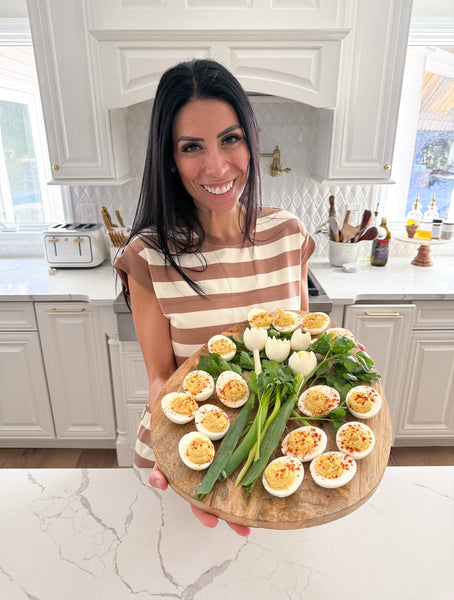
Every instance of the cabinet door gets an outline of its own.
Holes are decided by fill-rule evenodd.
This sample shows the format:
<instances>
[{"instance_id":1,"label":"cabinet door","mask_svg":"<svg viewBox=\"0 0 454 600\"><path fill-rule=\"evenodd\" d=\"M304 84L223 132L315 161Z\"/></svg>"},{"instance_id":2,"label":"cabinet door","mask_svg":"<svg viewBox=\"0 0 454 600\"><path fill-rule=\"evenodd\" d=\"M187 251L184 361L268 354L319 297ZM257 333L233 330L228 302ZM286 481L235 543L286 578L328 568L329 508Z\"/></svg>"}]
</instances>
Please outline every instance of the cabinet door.
<instances>
[{"instance_id":1,"label":"cabinet door","mask_svg":"<svg viewBox=\"0 0 454 600\"><path fill-rule=\"evenodd\" d=\"M55 437L51 410L41 354L40 346L37 332L0 332L0 380L1 384L0 395L0 444L4 446L9 445L12 438L25 440L36 439L51 439Z\"/></svg>"},{"instance_id":2,"label":"cabinet door","mask_svg":"<svg viewBox=\"0 0 454 600\"><path fill-rule=\"evenodd\" d=\"M124 116L122 112L108 113L103 107L98 82L100 75L97 70L96 54L93 50L95 43L88 33L83 3L78 0L28 0L28 8L48 145L54 183L66 183L87 181L91 183L122 183L128 176L127 148Z\"/></svg>"},{"instance_id":3,"label":"cabinet door","mask_svg":"<svg viewBox=\"0 0 454 600\"><path fill-rule=\"evenodd\" d=\"M353 332L357 341L363 344L375 363L376 370L381 374L381 382L390 411L394 434L397 422L403 383L403 377L406 368L407 352L415 309L414 305L357 305L346 307L344 326Z\"/></svg>"},{"instance_id":4,"label":"cabinet door","mask_svg":"<svg viewBox=\"0 0 454 600\"><path fill-rule=\"evenodd\" d=\"M53 304L39 303L35 305L49 389L57 436L61 439L111 439L115 438L114 416L106 339L99 325L101 319L96 307L88 304L70 302Z\"/></svg>"},{"instance_id":5,"label":"cabinet door","mask_svg":"<svg viewBox=\"0 0 454 600\"><path fill-rule=\"evenodd\" d=\"M343 43L343 47L338 102L335 111L320 111L320 133L316 172L317 177L330 180L361 180L383 182L390 180L399 105L406 55L412 3L408 0L361 0L351 3L352 13L347 20L347 26L352 25L352 31Z\"/></svg>"},{"instance_id":6,"label":"cabinet door","mask_svg":"<svg viewBox=\"0 0 454 600\"><path fill-rule=\"evenodd\" d=\"M432 443L439 444L454 444L454 331L414 331L411 337L409 351L408 370L406 374L401 407L396 434L396 438L400 445L405 445L417 443L427 445Z\"/></svg>"}]
</instances>

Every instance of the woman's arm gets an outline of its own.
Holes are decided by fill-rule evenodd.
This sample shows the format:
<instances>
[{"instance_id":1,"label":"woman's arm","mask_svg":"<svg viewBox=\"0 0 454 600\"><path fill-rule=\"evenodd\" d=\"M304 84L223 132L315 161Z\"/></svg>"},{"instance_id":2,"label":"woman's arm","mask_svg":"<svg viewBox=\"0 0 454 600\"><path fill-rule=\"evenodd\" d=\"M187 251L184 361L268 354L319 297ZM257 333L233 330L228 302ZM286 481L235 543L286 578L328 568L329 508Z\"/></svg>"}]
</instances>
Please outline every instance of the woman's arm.
<instances>
[{"instance_id":1,"label":"woman's arm","mask_svg":"<svg viewBox=\"0 0 454 600\"><path fill-rule=\"evenodd\" d=\"M144 360L149 382L149 407L152 408L164 384L176 369L175 359L171 342L169 320L164 316L154 293L140 285L130 277L128 281L134 323L137 336Z\"/></svg>"},{"instance_id":2,"label":"woman's arm","mask_svg":"<svg viewBox=\"0 0 454 600\"><path fill-rule=\"evenodd\" d=\"M309 311L308 290L307 282L308 270L308 264L307 262L302 266L301 273L301 311Z\"/></svg>"}]
</instances>

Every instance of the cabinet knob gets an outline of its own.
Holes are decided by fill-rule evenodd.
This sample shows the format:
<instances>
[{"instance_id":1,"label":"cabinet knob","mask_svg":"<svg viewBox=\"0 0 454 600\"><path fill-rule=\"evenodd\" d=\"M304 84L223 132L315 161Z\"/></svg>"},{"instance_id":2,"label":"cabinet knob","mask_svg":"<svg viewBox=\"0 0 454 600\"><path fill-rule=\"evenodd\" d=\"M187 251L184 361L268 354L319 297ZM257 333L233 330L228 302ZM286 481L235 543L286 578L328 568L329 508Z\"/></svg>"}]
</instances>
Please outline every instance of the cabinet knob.
<instances>
[{"instance_id":1,"label":"cabinet knob","mask_svg":"<svg viewBox=\"0 0 454 600\"><path fill-rule=\"evenodd\" d=\"M384 168L385 171L387 171L391 170L391 165L389 164L385 164L383 168Z\"/></svg>"},{"instance_id":2,"label":"cabinet knob","mask_svg":"<svg viewBox=\"0 0 454 600\"><path fill-rule=\"evenodd\" d=\"M53 164L52 166L52 170L57 171L58 171L60 167L59 166L58 164Z\"/></svg>"}]
</instances>

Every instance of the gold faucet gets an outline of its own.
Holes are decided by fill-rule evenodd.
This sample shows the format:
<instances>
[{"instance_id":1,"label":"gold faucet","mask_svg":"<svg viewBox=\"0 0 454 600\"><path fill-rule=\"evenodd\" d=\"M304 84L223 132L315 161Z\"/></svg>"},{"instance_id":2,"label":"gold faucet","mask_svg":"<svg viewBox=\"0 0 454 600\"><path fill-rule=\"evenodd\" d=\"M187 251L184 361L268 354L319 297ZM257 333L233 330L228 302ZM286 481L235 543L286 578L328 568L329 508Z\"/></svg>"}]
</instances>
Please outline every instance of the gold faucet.
<instances>
[{"instance_id":1,"label":"gold faucet","mask_svg":"<svg viewBox=\"0 0 454 600\"><path fill-rule=\"evenodd\" d=\"M266 157L273 157L273 161L269 168L269 172L271 176L275 177L279 175L283 172L288 172L292 169L286 168L282 169L280 163L280 151L277 145L272 153L263 153L259 156Z\"/></svg>"}]
</instances>

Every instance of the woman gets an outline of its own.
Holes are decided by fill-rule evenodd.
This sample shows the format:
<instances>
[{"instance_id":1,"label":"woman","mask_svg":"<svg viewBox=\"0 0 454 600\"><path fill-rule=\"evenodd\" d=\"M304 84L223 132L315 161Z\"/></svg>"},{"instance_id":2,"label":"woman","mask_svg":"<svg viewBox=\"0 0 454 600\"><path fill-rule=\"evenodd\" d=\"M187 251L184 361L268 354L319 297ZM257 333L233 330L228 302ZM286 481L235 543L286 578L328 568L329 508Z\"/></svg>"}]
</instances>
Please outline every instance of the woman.
<instances>
[{"instance_id":1,"label":"woman","mask_svg":"<svg viewBox=\"0 0 454 600\"><path fill-rule=\"evenodd\" d=\"M115 265L130 298L133 317L149 380L149 399L139 431L135 457L136 467L153 467L149 429L151 409L164 384L177 367L215 334L224 331L234 324L246 320L249 309L259 306L272 311L278 307L307 310L307 262L316 245L302 224L292 215L280 209L261 208L260 193L258 130L254 114L247 96L239 83L227 69L212 60L195 60L172 67L161 78L154 101L146 160L139 202L129 241ZM152 485L165 490L168 482L155 464L148 481ZM215 526L217 518L191 507L203 525ZM249 528L231 525L239 534L248 535Z\"/></svg>"}]
</instances>

